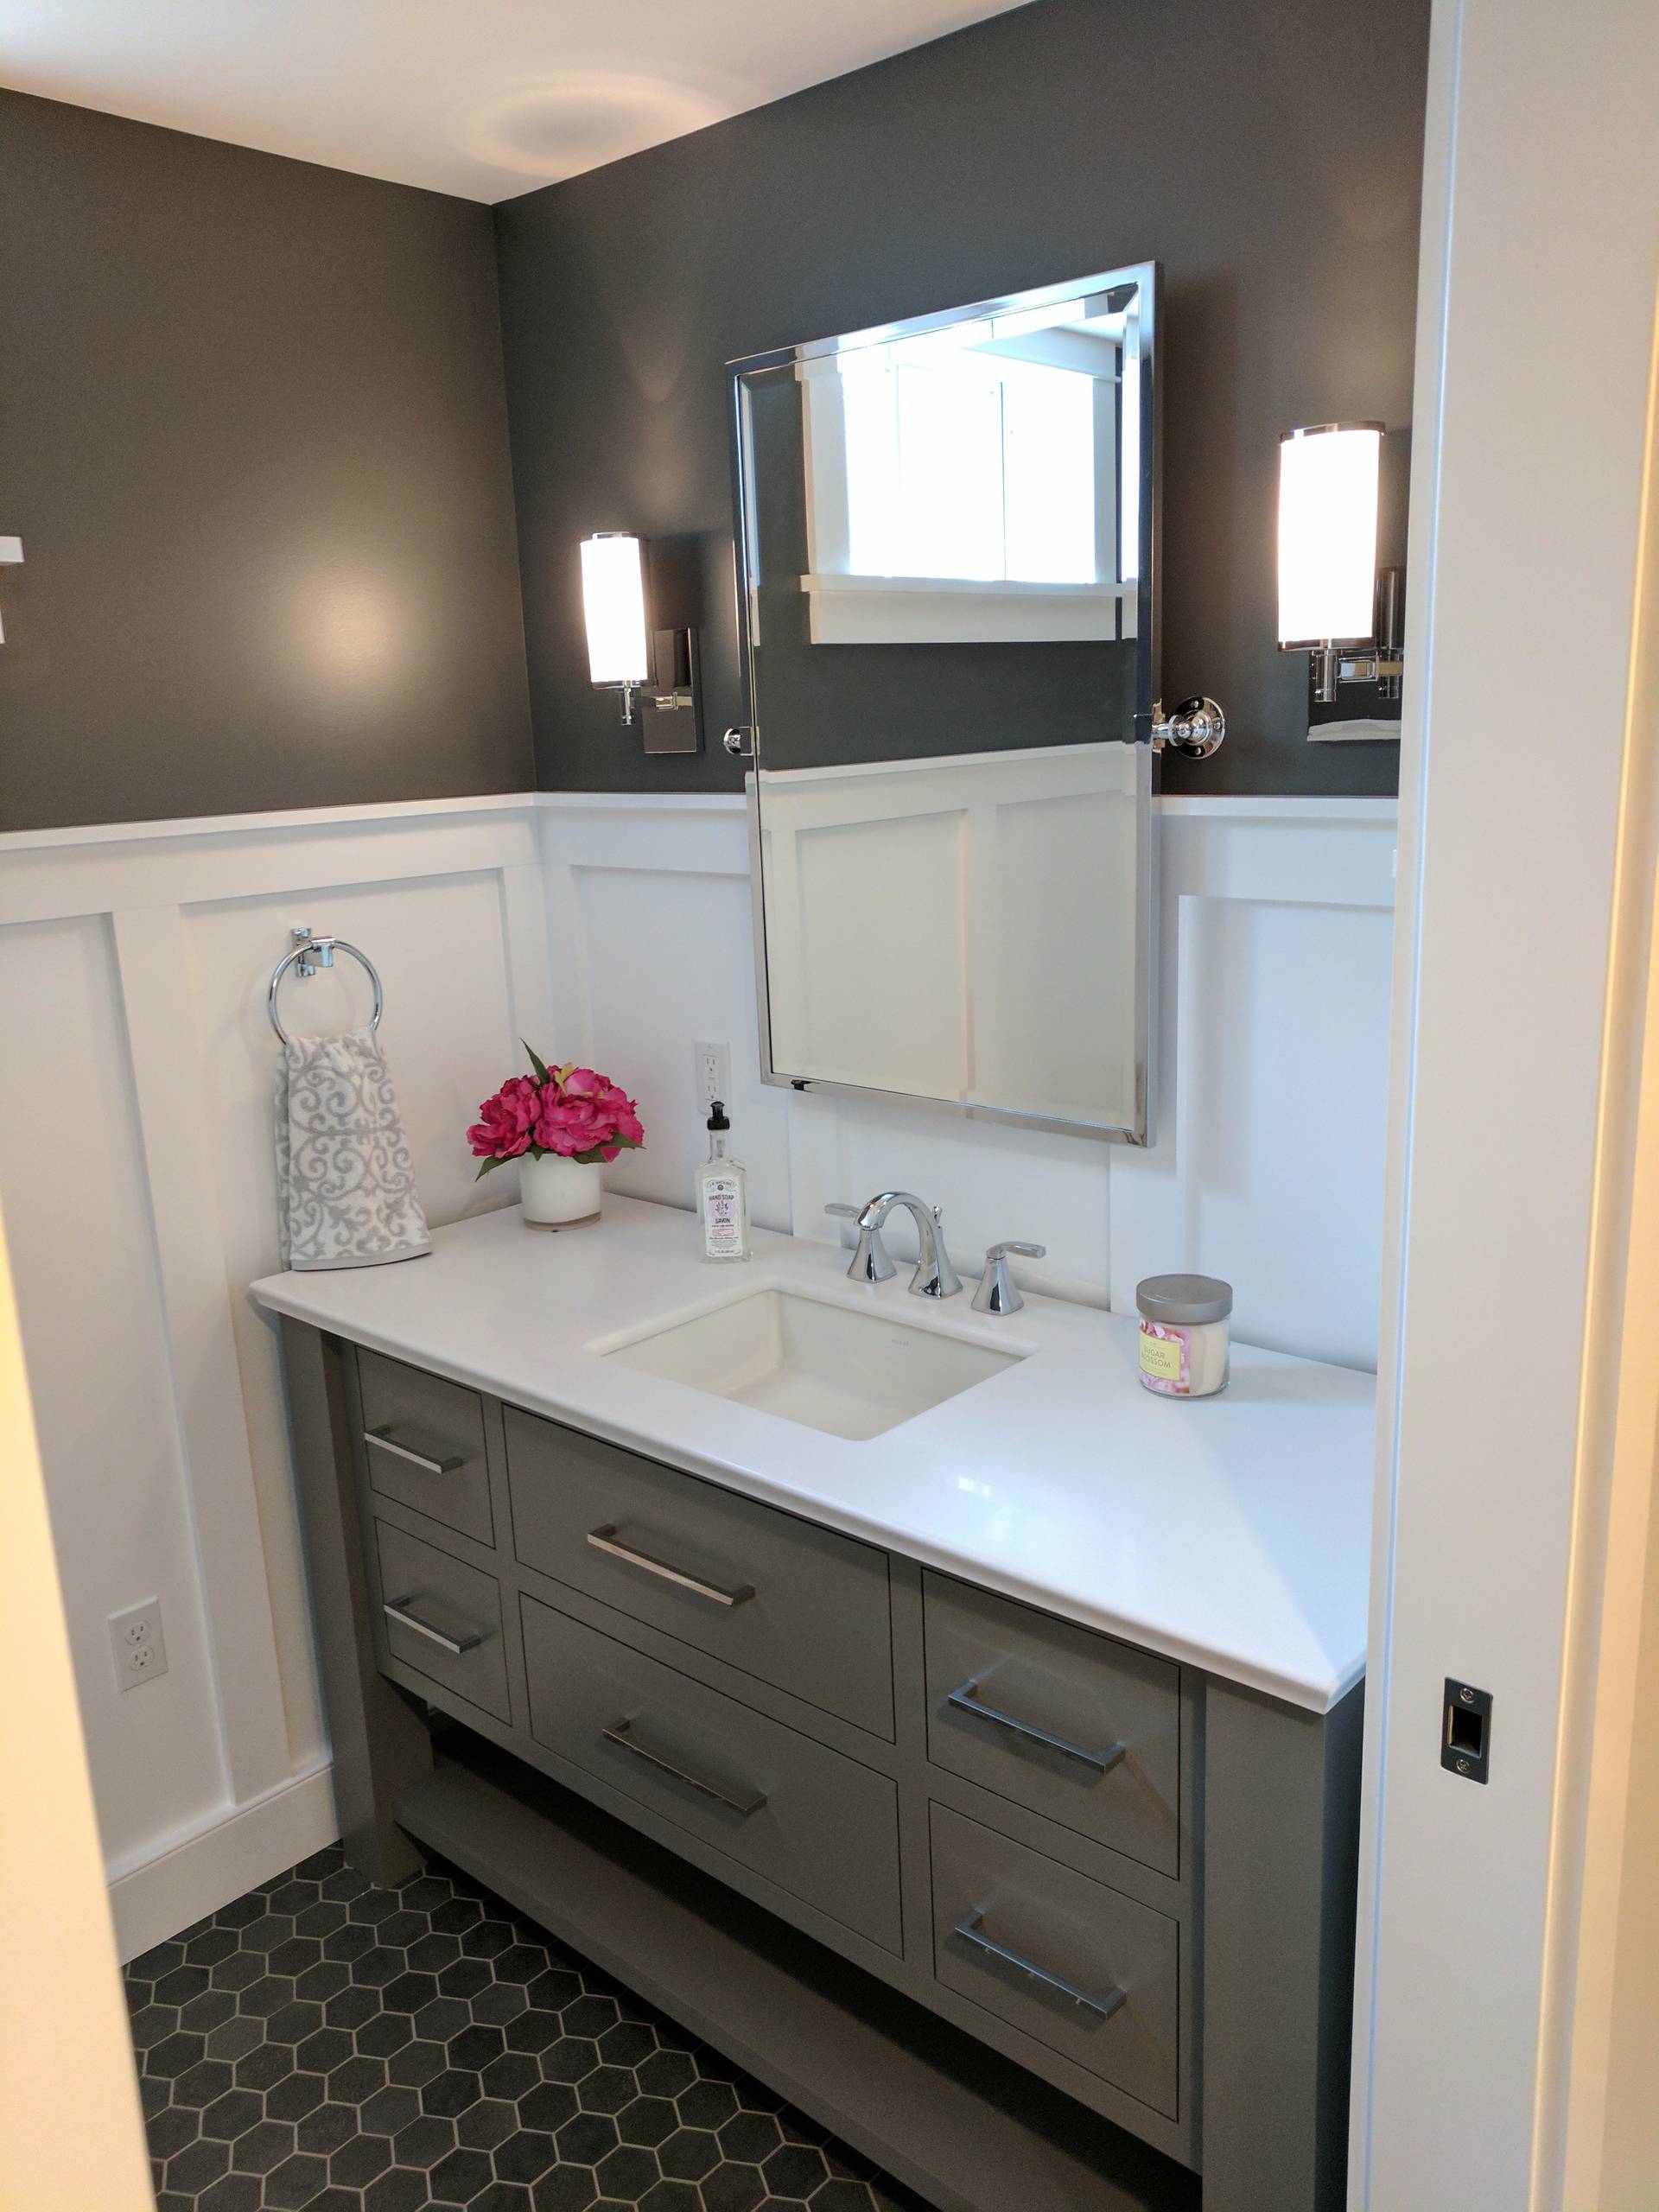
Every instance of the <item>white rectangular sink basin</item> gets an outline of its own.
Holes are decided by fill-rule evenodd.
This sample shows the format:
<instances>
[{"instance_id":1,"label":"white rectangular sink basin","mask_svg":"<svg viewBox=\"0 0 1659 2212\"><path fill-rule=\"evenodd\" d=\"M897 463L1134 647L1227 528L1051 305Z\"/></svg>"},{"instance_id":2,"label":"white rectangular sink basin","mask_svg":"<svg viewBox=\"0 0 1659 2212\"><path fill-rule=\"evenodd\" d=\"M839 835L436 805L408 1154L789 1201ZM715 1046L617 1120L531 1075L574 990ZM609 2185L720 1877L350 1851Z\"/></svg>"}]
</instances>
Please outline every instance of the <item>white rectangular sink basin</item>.
<instances>
[{"instance_id":1,"label":"white rectangular sink basin","mask_svg":"<svg viewBox=\"0 0 1659 2212\"><path fill-rule=\"evenodd\" d=\"M685 1320L672 1322L603 1355L615 1363L677 1382L851 1440L866 1440L1001 1372L1022 1357L788 1291L763 1287Z\"/></svg>"}]
</instances>

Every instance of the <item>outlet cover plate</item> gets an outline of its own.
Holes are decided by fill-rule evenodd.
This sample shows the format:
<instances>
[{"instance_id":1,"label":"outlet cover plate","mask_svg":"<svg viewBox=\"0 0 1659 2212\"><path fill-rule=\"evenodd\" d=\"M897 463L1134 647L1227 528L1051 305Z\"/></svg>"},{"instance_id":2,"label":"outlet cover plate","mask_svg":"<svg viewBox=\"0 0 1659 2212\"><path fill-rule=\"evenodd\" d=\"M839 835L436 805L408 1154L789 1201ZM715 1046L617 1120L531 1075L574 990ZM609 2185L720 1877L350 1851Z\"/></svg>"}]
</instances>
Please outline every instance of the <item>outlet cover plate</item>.
<instances>
[{"instance_id":1,"label":"outlet cover plate","mask_svg":"<svg viewBox=\"0 0 1659 2212\"><path fill-rule=\"evenodd\" d=\"M715 1098L722 1102L729 1113L732 1104L730 1084L730 1050L728 1043L697 1040L694 1045L697 1103L704 1116Z\"/></svg>"},{"instance_id":2,"label":"outlet cover plate","mask_svg":"<svg viewBox=\"0 0 1659 2212\"><path fill-rule=\"evenodd\" d=\"M149 1600L111 1616L109 1624L118 1688L124 1692L167 1673L168 1666L159 1600Z\"/></svg>"}]
</instances>

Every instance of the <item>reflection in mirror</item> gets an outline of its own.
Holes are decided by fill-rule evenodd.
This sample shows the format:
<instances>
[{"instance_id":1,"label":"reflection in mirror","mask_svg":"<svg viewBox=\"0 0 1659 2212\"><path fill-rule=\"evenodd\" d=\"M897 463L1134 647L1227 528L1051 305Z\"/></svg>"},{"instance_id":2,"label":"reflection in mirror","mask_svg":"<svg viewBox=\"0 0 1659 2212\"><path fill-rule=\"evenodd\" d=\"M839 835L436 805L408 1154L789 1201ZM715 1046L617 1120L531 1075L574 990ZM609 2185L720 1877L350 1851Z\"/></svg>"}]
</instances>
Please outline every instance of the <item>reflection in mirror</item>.
<instances>
[{"instance_id":1,"label":"reflection in mirror","mask_svg":"<svg viewBox=\"0 0 1659 2212\"><path fill-rule=\"evenodd\" d=\"M1134 632L1136 478L1132 468L1120 486L1116 460L1120 358L1132 317L1108 293L1052 308L978 318L938 332L842 348L804 365L802 375L810 639L816 644L1114 639Z\"/></svg>"},{"instance_id":2,"label":"reflection in mirror","mask_svg":"<svg viewBox=\"0 0 1659 2212\"><path fill-rule=\"evenodd\" d=\"M749 786L756 860L763 1056L767 1080L933 1101L964 1111L1145 1140L1149 727L1155 666L1152 564L1154 269L1145 266L798 347L734 367L745 623L757 765Z\"/></svg>"}]
</instances>

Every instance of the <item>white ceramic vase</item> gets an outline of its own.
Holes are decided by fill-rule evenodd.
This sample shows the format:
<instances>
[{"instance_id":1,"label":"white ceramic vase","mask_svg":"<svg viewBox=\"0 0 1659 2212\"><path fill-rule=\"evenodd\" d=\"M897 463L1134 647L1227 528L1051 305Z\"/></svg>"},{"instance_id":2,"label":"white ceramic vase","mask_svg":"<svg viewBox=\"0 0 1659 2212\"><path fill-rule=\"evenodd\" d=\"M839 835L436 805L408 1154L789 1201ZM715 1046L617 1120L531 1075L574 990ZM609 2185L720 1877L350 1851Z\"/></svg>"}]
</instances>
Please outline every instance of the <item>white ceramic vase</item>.
<instances>
[{"instance_id":1,"label":"white ceramic vase","mask_svg":"<svg viewBox=\"0 0 1659 2212\"><path fill-rule=\"evenodd\" d=\"M599 1220L601 1205L601 1166L598 1164L581 1164L550 1153L537 1158L524 1154L518 1163L523 1216L527 1227L552 1230L573 1228Z\"/></svg>"}]
</instances>

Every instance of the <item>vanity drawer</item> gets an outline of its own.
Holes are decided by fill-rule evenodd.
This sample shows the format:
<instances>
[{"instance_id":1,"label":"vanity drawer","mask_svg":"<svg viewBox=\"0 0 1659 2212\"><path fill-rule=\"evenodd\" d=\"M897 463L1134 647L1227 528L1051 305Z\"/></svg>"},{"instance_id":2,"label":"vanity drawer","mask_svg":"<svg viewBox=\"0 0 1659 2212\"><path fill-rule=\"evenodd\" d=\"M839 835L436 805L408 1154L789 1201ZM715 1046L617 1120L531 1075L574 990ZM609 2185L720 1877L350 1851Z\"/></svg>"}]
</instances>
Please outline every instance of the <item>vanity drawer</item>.
<instances>
[{"instance_id":1,"label":"vanity drawer","mask_svg":"<svg viewBox=\"0 0 1659 2212\"><path fill-rule=\"evenodd\" d=\"M488 1546L494 1542L482 1404L476 1392L366 1351L359 1351L358 1363L365 1461L372 1490Z\"/></svg>"},{"instance_id":2,"label":"vanity drawer","mask_svg":"<svg viewBox=\"0 0 1659 2212\"><path fill-rule=\"evenodd\" d=\"M902 1952L896 1789L890 1779L527 1596L521 1596L531 1732L538 1742L778 1886L895 1954Z\"/></svg>"},{"instance_id":3,"label":"vanity drawer","mask_svg":"<svg viewBox=\"0 0 1659 2212\"><path fill-rule=\"evenodd\" d=\"M1170 1877L1179 1876L1179 1669L1167 1661L929 1571L924 1576L929 1757L931 1763Z\"/></svg>"},{"instance_id":4,"label":"vanity drawer","mask_svg":"<svg viewBox=\"0 0 1659 2212\"><path fill-rule=\"evenodd\" d=\"M522 1562L805 1701L892 1740L893 1707L889 1584L885 1553L552 1422L509 1408L505 1417L516 1554Z\"/></svg>"},{"instance_id":5,"label":"vanity drawer","mask_svg":"<svg viewBox=\"0 0 1659 2212\"><path fill-rule=\"evenodd\" d=\"M511 1719L499 1585L494 1579L378 1518L374 1524L383 1600L379 1628L391 1656L505 1721Z\"/></svg>"},{"instance_id":6,"label":"vanity drawer","mask_svg":"<svg viewBox=\"0 0 1659 2212\"><path fill-rule=\"evenodd\" d=\"M930 1808L935 1977L942 1985L1172 2120L1178 2116L1179 1929L1174 1920L936 1803Z\"/></svg>"}]
</instances>

